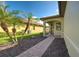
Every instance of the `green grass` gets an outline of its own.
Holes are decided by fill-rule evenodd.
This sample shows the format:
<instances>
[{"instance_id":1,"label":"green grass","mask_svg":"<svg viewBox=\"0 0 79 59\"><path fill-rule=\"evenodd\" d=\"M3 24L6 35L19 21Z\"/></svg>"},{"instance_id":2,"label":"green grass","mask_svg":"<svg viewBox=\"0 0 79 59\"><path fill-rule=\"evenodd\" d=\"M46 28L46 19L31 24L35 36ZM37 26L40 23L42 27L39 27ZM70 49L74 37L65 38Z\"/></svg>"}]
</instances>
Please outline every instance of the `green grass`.
<instances>
[{"instance_id":1,"label":"green grass","mask_svg":"<svg viewBox=\"0 0 79 59\"><path fill-rule=\"evenodd\" d=\"M42 35L42 31L41 33L35 33L29 34L21 35L18 33L17 32L16 36L18 40L22 38L25 39L31 38L35 36L39 36ZM0 33L0 45L8 44L8 43L12 41L6 34L7 33Z\"/></svg>"}]
</instances>

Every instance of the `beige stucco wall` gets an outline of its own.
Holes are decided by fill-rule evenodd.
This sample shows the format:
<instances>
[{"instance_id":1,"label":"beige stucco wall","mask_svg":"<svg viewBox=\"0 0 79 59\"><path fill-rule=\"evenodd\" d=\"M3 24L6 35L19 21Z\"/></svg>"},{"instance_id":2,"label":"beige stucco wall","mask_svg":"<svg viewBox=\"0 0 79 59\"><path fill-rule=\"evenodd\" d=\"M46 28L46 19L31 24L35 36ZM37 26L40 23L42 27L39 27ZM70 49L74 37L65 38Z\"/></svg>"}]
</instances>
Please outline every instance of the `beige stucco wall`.
<instances>
[{"instance_id":1,"label":"beige stucco wall","mask_svg":"<svg viewBox=\"0 0 79 59\"><path fill-rule=\"evenodd\" d=\"M67 2L66 10L64 18L64 36L67 48L68 48L69 55L74 57L78 56L79 58L79 2L77 1L78 2L73 1L75 2L71 1L73 2Z\"/></svg>"},{"instance_id":2,"label":"beige stucco wall","mask_svg":"<svg viewBox=\"0 0 79 59\"><path fill-rule=\"evenodd\" d=\"M32 34L33 33L43 32L43 27L39 26L35 26L35 30L33 30L33 26L31 24L30 29ZM16 26L16 28L17 32L21 31L25 29L25 26ZM12 26L10 27L8 27L10 32L12 32L11 28L12 30ZM4 32L2 28L0 26L0 32Z\"/></svg>"}]
</instances>

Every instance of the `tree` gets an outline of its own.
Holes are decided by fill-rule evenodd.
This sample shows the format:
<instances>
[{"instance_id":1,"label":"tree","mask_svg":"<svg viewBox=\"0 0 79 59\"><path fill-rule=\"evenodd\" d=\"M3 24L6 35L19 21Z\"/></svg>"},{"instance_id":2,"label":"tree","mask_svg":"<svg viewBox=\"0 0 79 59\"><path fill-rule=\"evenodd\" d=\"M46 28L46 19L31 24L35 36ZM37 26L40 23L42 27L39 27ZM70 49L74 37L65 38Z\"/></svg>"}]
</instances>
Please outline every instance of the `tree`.
<instances>
[{"instance_id":1,"label":"tree","mask_svg":"<svg viewBox=\"0 0 79 59\"><path fill-rule=\"evenodd\" d=\"M26 16L28 17L28 22L26 24L25 31L24 29L23 36L26 32L30 27L30 22L32 18L32 13L30 13Z\"/></svg>"},{"instance_id":2,"label":"tree","mask_svg":"<svg viewBox=\"0 0 79 59\"><path fill-rule=\"evenodd\" d=\"M17 42L18 41L16 37L16 33L17 29L16 31L16 25L20 25L23 24L22 18L18 16L16 16L22 12L18 10L14 10L9 13L11 18L10 21L10 23L9 24L13 26L12 31L14 38L14 40L12 41Z\"/></svg>"},{"instance_id":3,"label":"tree","mask_svg":"<svg viewBox=\"0 0 79 59\"><path fill-rule=\"evenodd\" d=\"M33 16L32 13L28 13L27 16L24 16L28 18L28 22L26 24L25 31L24 29L23 36L26 32L26 31L30 29L30 27L31 21L34 21L35 20L38 21L41 19L39 18L34 18L34 20L33 20L32 17Z\"/></svg>"},{"instance_id":4,"label":"tree","mask_svg":"<svg viewBox=\"0 0 79 59\"><path fill-rule=\"evenodd\" d=\"M22 23L21 18L21 17L16 16L21 12L17 10L14 10L10 12L7 10L8 6L8 5L3 6L5 5L0 5L0 24L1 28L5 31L3 32L7 32L6 33L10 38L11 40L12 38L13 42L16 42L17 40L15 36L16 32L16 28L15 25L17 24L21 24ZM8 26L9 25L11 25L12 23L13 27L12 30L14 38L12 36L9 31Z\"/></svg>"},{"instance_id":5,"label":"tree","mask_svg":"<svg viewBox=\"0 0 79 59\"><path fill-rule=\"evenodd\" d=\"M9 20L9 18L7 10L8 6L0 5L0 24L1 28L5 31L3 32L7 32L6 33L10 38L11 40L12 38L9 32L8 27L6 22L10 21Z\"/></svg>"},{"instance_id":6,"label":"tree","mask_svg":"<svg viewBox=\"0 0 79 59\"><path fill-rule=\"evenodd\" d=\"M15 42L17 42L18 41L16 37L16 33L17 29L16 31L16 25L21 25L23 22L21 18L19 17L14 17L12 20L13 27L12 30Z\"/></svg>"}]
</instances>

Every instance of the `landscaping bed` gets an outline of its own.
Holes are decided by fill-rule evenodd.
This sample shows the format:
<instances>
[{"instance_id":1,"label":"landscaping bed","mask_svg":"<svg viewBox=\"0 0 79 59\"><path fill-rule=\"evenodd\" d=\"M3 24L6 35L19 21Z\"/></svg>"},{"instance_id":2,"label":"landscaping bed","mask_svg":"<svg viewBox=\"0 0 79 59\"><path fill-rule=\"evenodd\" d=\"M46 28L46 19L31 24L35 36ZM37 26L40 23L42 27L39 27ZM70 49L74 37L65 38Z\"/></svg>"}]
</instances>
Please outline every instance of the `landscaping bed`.
<instances>
[{"instance_id":1,"label":"landscaping bed","mask_svg":"<svg viewBox=\"0 0 79 59\"><path fill-rule=\"evenodd\" d=\"M7 33L4 33L0 32L0 46L4 46L8 44L12 43L12 39L9 38L6 34ZM16 35L16 36L18 40L28 38L26 39L31 38L35 36L39 36L42 35L42 32L38 33L35 33L22 35L21 34L19 31ZM19 35L19 33L20 33L20 34Z\"/></svg>"},{"instance_id":2,"label":"landscaping bed","mask_svg":"<svg viewBox=\"0 0 79 59\"><path fill-rule=\"evenodd\" d=\"M44 37L40 34L36 35L35 33L32 37L31 35L29 39L29 36L27 39L26 37L22 39L19 39L18 41L18 45L15 46L4 50L0 51L0 56L3 57L11 57L16 56L28 49L32 47L39 42L45 39L47 37ZM34 36L35 35L37 36Z\"/></svg>"}]
</instances>

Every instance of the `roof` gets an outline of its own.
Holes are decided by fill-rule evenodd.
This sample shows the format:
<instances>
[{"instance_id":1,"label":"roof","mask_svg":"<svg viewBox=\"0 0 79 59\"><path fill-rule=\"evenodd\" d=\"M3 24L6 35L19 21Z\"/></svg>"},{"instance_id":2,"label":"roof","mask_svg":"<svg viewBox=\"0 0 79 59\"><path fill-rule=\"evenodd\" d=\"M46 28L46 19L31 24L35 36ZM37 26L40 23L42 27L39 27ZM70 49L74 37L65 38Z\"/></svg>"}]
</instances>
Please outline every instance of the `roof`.
<instances>
[{"instance_id":1,"label":"roof","mask_svg":"<svg viewBox=\"0 0 79 59\"><path fill-rule=\"evenodd\" d=\"M47 19L56 18L61 17L58 15L54 15L56 16L49 16L41 18L39 19L43 20Z\"/></svg>"},{"instance_id":2,"label":"roof","mask_svg":"<svg viewBox=\"0 0 79 59\"><path fill-rule=\"evenodd\" d=\"M31 20L30 24L33 25L39 26L43 26L43 25L38 23L37 21L33 21ZM28 23L28 20L27 19L23 19L25 20L21 20L26 24Z\"/></svg>"},{"instance_id":3,"label":"roof","mask_svg":"<svg viewBox=\"0 0 79 59\"><path fill-rule=\"evenodd\" d=\"M59 11L59 15L51 16L46 16L48 17L39 18L42 20L55 18L61 17L65 17L64 16L66 5L67 2L65 1L58 1Z\"/></svg>"}]
</instances>

